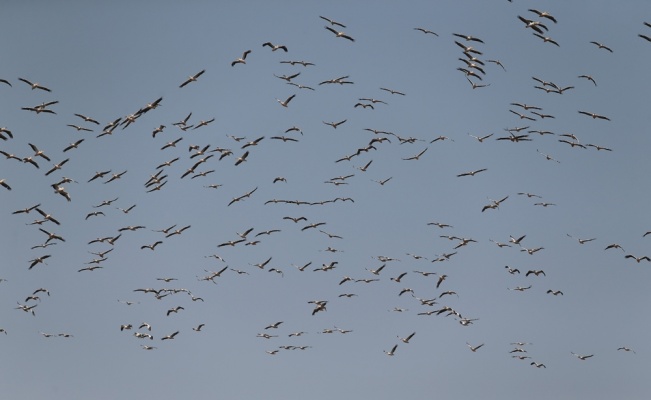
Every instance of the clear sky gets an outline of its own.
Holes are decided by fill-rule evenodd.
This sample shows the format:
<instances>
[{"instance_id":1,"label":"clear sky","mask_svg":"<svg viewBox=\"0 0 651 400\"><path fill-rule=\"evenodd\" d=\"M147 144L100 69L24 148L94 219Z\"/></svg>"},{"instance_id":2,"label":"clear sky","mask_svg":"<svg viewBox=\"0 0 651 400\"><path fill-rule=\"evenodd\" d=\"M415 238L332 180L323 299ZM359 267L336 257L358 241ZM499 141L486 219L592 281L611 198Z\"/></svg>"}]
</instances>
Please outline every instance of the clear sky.
<instances>
[{"instance_id":1,"label":"clear sky","mask_svg":"<svg viewBox=\"0 0 651 400\"><path fill-rule=\"evenodd\" d=\"M7 399L224 398L252 399L411 398L503 399L648 398L651 345L648 339L651 267L649 247L649 159L648 67L651 61L651 31L651 3L645 1L503 1L217 2L4 2L2 15L0 104L1 150L19 159L0 157L0 197L0 311L0 390ZM527 28L518 17L543 24ZM248 50L246 63L230 64ZM534 12L547 10L557 22ZM51 90L33 88L19 78ZM146 187L152 175L161 182ZM452 35L471 35L482 42ZM88 182L99 171L107 175Z\"/></svg>"}]
</instances>

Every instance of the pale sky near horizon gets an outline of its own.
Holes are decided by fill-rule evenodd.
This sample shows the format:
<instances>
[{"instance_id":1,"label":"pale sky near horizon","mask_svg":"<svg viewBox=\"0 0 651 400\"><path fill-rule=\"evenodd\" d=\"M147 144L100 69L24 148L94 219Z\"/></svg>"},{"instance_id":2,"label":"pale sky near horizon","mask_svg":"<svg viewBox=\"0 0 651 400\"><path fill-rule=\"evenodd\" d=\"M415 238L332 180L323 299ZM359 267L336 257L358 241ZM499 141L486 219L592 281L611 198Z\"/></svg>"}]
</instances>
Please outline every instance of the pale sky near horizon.
<instances>
[{"instance_id":1,"label":"pale sky near horizon","mask_svg":"<svg viewBox=\"0 0 651 400\"><path fill-rule=\"evenodd\" d=\"M3 58L0 80L0 127L6 127L0 150L21 160L0 157L1 201L0 311L1 390L10 399L220 398L257 399L399 398L504 399L646 398L651 390L648 307L651 270L649 199L649 126L647 73L651 52L651 28L651 5L643 1L469 1L359 2L160 2L154 7L138 2L6 2L3 7ZM517 17L542 22L544 42ZM61 223L41 222L39 212L14 213L35 206ZM459 44L480 52L473 67ZM55 193L52 185L66 177L75 181L59 184L71 199ZM161 180L159 190L145 185L152 176ZM119 118L118 126L99 138L106 126ZM558 23L530 11L548 11ZM31 89L21 78L51 90ZM452 34L470 35L483 41L467 41ZM248 50L246 63L230 64ZM138 112L161 97L156 109ZM326 26L353 38L336 37ZM288 64L281 61L305 61L315 65ZM196 81L178 86L202 70ZM287 47L273 51L264 42ZM177 124L191 113L184 130ZM30 144L50 158L38 157ZM347 26L330 25L322 16ZM318 302L327 309L313 314ZM39 168L22 160L31 156Z\"/></svg>"}]
</instances>

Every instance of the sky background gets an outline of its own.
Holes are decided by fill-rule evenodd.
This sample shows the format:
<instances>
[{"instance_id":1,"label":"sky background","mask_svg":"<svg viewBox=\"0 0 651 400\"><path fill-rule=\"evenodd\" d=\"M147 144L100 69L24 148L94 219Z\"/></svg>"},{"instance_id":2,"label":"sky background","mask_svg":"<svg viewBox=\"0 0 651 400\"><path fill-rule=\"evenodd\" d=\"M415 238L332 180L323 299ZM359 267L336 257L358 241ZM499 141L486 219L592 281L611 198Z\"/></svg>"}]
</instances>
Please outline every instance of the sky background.
<instances>
[{"instance_id":1,"label":"sky background","mask_svg":"<svg viewBox=\"0 0 651 400\"><path fill-rule=\"evenodd\" d=\"M30 142L52 159L34 158L40 167L0 157L0 176L13 190L0 187L1 229L0 333L2 394L10 399L221 398L329 399L334 398L473 398L646 398L651 391L648 307L651 264L624 257L649 255L649 156L648 69L651 45L637 34L651 35L651 4L643 1L508 1L240 2L74 2L7 2L3 4L0 77L13 85L0 84L0 125L13 132L0 149L21 158L33 155ZM485 43L472 42L486 72L472 82L489 86L473 89L462 72L464 56L453 33L477 36ZM97 137L108 123L132 114L162 96L160 106L108 135ZM197 162L190 145L208 146L209 159L194 171L216 170L204 177L180 177ZM517 16L542 22L559 47L533 36ZM177 157L159 191L144 186L159 165ZM36 205L62 224L28 225L42 215L12 212ZM334 36L321 16L343 23L354 42ZM532 77L574 88L559 94L540 91ZM494 243L525 235L523 248L545 247L531 256L515 244L501 248ZM530 141L495 140L510 136L506 130L528 126ZM447 306L473 322L465 327L457 315L418 315ZM217 247L253 227L246 239L259 244ZM54 193L51 185L66 176L78 182L62 184L72 201ZM191 113L188 126L215 118L209 125L184 131L173 125ZM112 250L97 270L77 272L99 257L91 253ZM540 118L510 103L534 105L555 118ZM46 248L33 248L48 239L39 227L66 239ZM160 299L138 288L183 289ZM267 202L273 199L317 203L337 198L355 200L306 205ZM605 146L609 151L558 142L572 133L581 145ZM53 114L21 110L51 101ZM299 74L292 82L316 89L301 89L273 76ZM361 97L382 100L371 108L355 107ZM462 248L441 234L476 240ZM167 239L159 229L191 227ZM550 12L559 23L536 16L529 8ZM39 83L52 91L33 90L17 78ZM327 311L312 314L315 300L327 301ZM371 150L339 162L380 137ZM44 177L52 165L69 158L61 170ZM342 76L354 84L318 84ZM114 244L88 242L123 234ZM178 88L188 77L204 70L196 82ZM213 282L199 279L228 266ZM246 50L251 50L244 64L230 65ZM288 52L261 46L266 42L287 46ZM593 119L577 111L595 112L611 120ZM35 300L25 300L39 287L48 289ZM307 67L279 63L290 60L315 63ZM507 196L497 210L481 208ZM98 171L111 170L106 177L87 182ZM248 159L236 167L235 160L248 149ZM545 276L525 276L528 270L545 270ZM287 109L276 102L295 94ZM80 146L64 153L62 149L82 138ZM229 149L234 153L221 159L216 149ZM346 276L375 282L340 282ZM244 143L262 137L258 145L242 149ZM91 116L99 125L84 121L73 114ZM125 171L120 179L105 184L112 174ZM33 315L15 308L36 305ZM32 259L51 256L29 270ZM152 334L153 340L134 337L135 332ZM525 353L509 353L522 341ZM138 225L147 228L120 232L120 228ZM334 261L336 269L313 271ZM591 41L601 42L614 51L597 48ZM344 121L336 130L323 123ZM255 189L248 199L228 203ZM436 32L438 36L417 31L418 26ZM69 123L94 130L77 132ZM522 120L509 109L536 119ZM582 361L570 353L595 356ZM161 241L154 251L140 248ZM456 251L447 261L431 261ZM431 307L416 298L437 300ZM485 346L472 353L466 344ZM298 140L284 142L272 136L284 136ZM456 175L486 168L474 176ZM272 257L264 269L253 266ZM597 85L577 76L592 75ZM181 137L176 147L160 148ZM278 346L309 346L288 351ZM442 230L429 222L453 225ZM403 160L426 150L418 160ZM294 224L287 216L307 218ZM384 354L398 344L394 357ZM152 138L159 124L167 128ZM173 341L160 339L178 331ZM399 341L415 331L408 344ZM510 275L504 266L521 270ZM413 271L437 273L426 277Z\"/></svg>"}]
</instances>

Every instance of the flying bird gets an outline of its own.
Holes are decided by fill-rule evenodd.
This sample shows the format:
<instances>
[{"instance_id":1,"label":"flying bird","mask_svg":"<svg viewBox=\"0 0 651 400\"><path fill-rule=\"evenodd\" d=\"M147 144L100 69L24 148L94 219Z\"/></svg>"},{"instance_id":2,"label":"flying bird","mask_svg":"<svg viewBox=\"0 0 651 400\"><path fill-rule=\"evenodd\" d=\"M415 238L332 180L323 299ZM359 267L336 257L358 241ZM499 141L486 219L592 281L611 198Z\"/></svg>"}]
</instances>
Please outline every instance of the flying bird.
<instances>
[{"instance_id":1,"label":"flying bird","mask_svg":"<svg viewBox=\"0 0 651 400\"><path fill-rule=\"evenodd\" d=\"M527 11L529 11L536 14L541 18L546 18L554 22L555 23L557 23L557 20L549 13L545 11L539 11L535 9L530 9Z\"/></svg>"},{"instance_id":2,"label":"flying bird","mask_svg":"<svg viewBox=\"0 0 651 400\"><path fill-rule=\"evenodd\" d=\"M251 50L248 50L244 52L241 57L234 60L231 64L231 66L234 66L239 63L246 64L246 61L245 61L248 54L251 53Z\"/></svg>"},{"instance_id":3,"label":"flying bird","mask_svg":"<svg viewBox=\"0 0 651 400\"><path fill-rule=\"evenodd\" d=\"M583 361L594 356L593 354L589 355L580 355L573 352L570 353L575 356L579 359Z\"/></svg>"},{"instance_id":4,"label":"flying bird","mask_svg":"<svg viewBox=\"0 0 651 400\"><path fill-rule=\"evenodd\" d=\"M323 27L336 35L334 36L340 38L338 37L344 38L353 42L356 40L351 37L344 32L342 32L338 31L328 26Z\"/></svg>"},{"instance_id":5,"label":"flying bird","mask_svg":"<svg viewBox=\"0 0 651 400\"><path fill-rule=\"evenodd\" d=\"M276 98L276 101L281 105L284 107L288 107L289 102L297 95L294 94L290 96L284 101L281 100Z\"/></svg>"},{"instance_id":6,"label":"flying bird","mask_svg":"<svg viewBox=\"0 0 651 400\"><path fill-rule=\"evenodd\" d=\"M338 122L329 122L321 121L325 124L331 126L335 129L340 125L346 122L347 121L346 119Z\"/></svg>"},{"instance_id":7,"label":"flying bird","mask_svg":"<svg viewBox=\"0 0 651 400\"><path fill-rule=\"evenodd\" d=\"M419 153L415 155L410 157L404 158L401 160L419 160L419 159L428 149L427 147Z\"/></svg>"},{"instance_id":8,"label":"flying bird","mask_svg":"<svg viewBox=\"0 0 651 400\"><path fill-rule=\"evenodd\" d=\"M467 342L466 343L467 345L472 352L476 352L477 350L483 346L484 346L484 343L480 344L476 346L473 346Z\"/></svg>"},{"instance_id":9,"label":"flying bird","mask_svg":"<svg viewBox=\"0 0 651 400\"><path fill-rule=\"evenodd\" d=\"M30 81L26 79L22 78L19 78L17 79L29 85L29 87L30 85L32 90L37 89L43 90L44 91L50 92L52 91L48 88L43 86L38 83L33 83Z\"/></svg>"},{"instance_id":10,"label":"flying bird","mask_svg":"<svg viewBox=\"0 0 651 400\"><path fill-rule=\"evenodd\" d=\"M583 111L578 111L578 113L586 115L591 117L594 119L601 119L609 121L611 120L608 117L600 115L595 113Z\"/></svg>"},{"instance_id":11,"label":"flying bird","mask_svg":"<svg viewBox=\"0 0 651 400\"><path fill-rule=\"evenodd\" d=\"M395 355L395 352L398 346L397 344L389 351L383 350L385 354L389 355L387 356L391 356Z\"/></svg>"},{"instance_id":12,"label":"flying bird","mask_svg":"<svg viewBox=\"0 0 651 400\"><path fill-rule=\"evenodd\" d=\"M424 28L418 27L413 29L416 30L423 32L425 34L432 34L436 36L440 36L438 34L430 30Z\"/></svg>"},{"instance_id":13,"label":"flying bird","mask_svg":"<svg viewBox=\"0 0 651 400\"><path fill-rule=\"evenodd\" d=\"M544 34L544 31L548 31L548 29L545 25L538 21L535 21L527 19L521 16L518 16L518 20L519 19L525 24L525 28L530 28L540 34Z\"/></svg>"},{"instance_id":14,"label":"flying bird","mask_svg":"<svg viewBox=\"0 0 651 400\"><path fill-rule=\"evenodd\" d=\"M613 53L613 50L607 46L598 42L594 41L589 42L597 46L598 49L604 49L612 53Z\"/></svg>"},{"instance_id":15,"label":"flying bird","mask_svg":"<svg viewBox=\"0 0 651 400\"><path fill-rule=\"evenodd\" d=\"M476 170L463 173L457 175L457 177L470 176L475 176L475 174L488 170L485 168L482 169Z\"/></svg>"},{"instance_id":16,"label":"flying bird","mask_svg":"<svg viewBox=\"0 0 651 400\"><path fill-rule=\"evenodd\" d=\"M339 26L343 28L346 28L346 26L341 23L338 22L326 17L320 16L318 16L322 19L328 22L332 25L335 26Z\"/></svg>"},{"instance_id":17,"label":"flying bird","mask_svg":"<svg viewBox=\"0 0 651 400\"><path fill-rule=\"evenodd\" d=\"M651 262L651 258L650 258L647 256L643 256L639 257L629 254L624 257L626 258L630 258L634 259L637 263L640 263L640 261L645 260Z\"/></svg>"},{"instance_id":18,"label":"flying bird","mask_svg":"<svg viewBox=\"0 0 651 400\"><path fill-rule=\"evenodd\" d=\"M267 42L262 45L263 47L267 46L271 48L272 51L277 51L275 50L281 49L285 51L286 52L288 52L287 47L283 45L275 45L270 42Z\"/></svg>"},{"instance_id":19,"label":"flying bird","mask_svg":"<svg viewBox=\"0 0 651 400\"><path fill-rule=\"evenodd\" d=\"M597 84L595 80L592 76L583 74L578 76L579 78L583 78L588 80L592 82L595 85L593 86L597 86Z\"/></svg>"},{"instance_id":20,"label":"flying bird","mask_svg":"<svg viewBox=\"0 0 651 400\"><path fill-rule=\"evenodd\" d=\"M185 81L178 87L182 88L188 84L192 82L195 82L201 75L205 73L205 69L200 71L199 72L192 76L189 76L186 81Z\"/></svg>"}]
</instances>

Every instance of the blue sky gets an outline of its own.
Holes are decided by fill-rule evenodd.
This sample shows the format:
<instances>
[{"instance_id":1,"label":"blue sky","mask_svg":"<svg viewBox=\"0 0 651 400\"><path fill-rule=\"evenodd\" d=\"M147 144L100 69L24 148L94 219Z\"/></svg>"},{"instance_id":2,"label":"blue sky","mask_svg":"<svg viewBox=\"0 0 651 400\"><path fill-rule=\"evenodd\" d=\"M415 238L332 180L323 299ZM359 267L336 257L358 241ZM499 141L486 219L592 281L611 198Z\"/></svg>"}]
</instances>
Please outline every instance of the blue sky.
<instances>
[{"instance_id":1,"label":"blue sky","mask_svg":"<svg viewBox=\"0 0 651 400\"><path fill-rule=\"evenodd\" d=\"M32 143L52 160L34 157L39 166L0 157L0 177L12 190L0 187L2 209L0 291L0 343L3 353L0 383L7 398L110 399L119 397L198 398L396 398L407 393L414 398L613 398L644 398L651 388L644 372L650 368L647 313L650 263L629 258L648 255L648 150L651 146L645 74L651 57L651 44L637 34L651 35L651 6L645 2L534 2L518 1L369 2L160 2L156 4L9 2L3 6L3 61L0 89L1 124L14 135L0 142L0 150L21 158L33 156ZM481 51L474 90L459 67L469 69L457 40ZM108 123L126 118L162 96L160 106L98 138ZM533 36L517 16L543 23L559 47ZM12 212L36 205L62 224L29 225L42 215ZM320 15L342 23L354 42L333 35ZM144 183L162 169L166 184L152 193ZM213 119L207 126L183 131L174 124L192 113L188 126ZM71 201L53 192L52 184L65 177L77 181L62 184ZM518 134L528 134L531 141L495 140L528 125ZM532 76L569 90L545 93ZM244 244L217 247L251 228ZM52 101L52 114L22 110ZM49 237L38 228L66 239L34 250ZM191 228L171 237L157 231L173 226ZM300 88L274 76L299 74L292 82L316 89ZM459 315L418 315L445 307ZM314 314L312 301L327 301L327 311ZM559 23L535 15L529 8L550 12ZM162 298L134 289L169 289ZM41 84L52 91L33 90L18 78ZM463 247L441 235L474 240ZM484 42L466 42L452 33L476 36ZM180 177L199 160L213 154L184 179ZM114 244L88 242L123 234ZM353 84L319 84L342 76ZM213 283L200 279L228 267ZM261 46L266 42L287 46L288 52ZM179 89L182 82L204 69L200 78ZM230 65L248 49L246 64ZM338 283L345 277L379 281ZM61 169L45 176L50 167L67 159ZM590 118L578 110L606 116L609 120ZM373 148L344 160L374 140ZM525 235L520 244L495 245ZM312 204L271 203L273 199L307 202ZM291 65L280 61L307 61L314 66ZM98 171L110 171L104 178L88 181ZM135 332L152 334L153 340L134 337ZM437 299L433 306L422 305L418 299ZM207 152L192 158L195 144ZM528 270L543 270L545 275L525 276ZM111 250L98 265L95 254ZM82 139L78 148L63 152L68 145ZM30 269L31 259L50 256ZM295 95L286 108L276 102ZM591 41L606 44L613 52L598 48ZM33 315L15 308L35 306ZM481 210L504 197L498 208ZM313 270L335 262L332 271ZM112 175L125 171L119 179L105 184ZM417 31L418 26L436 32L438 36ZM85 121L74 114L89 116L100 124ZM140 247L162 241L153 251ZM164 168L156 167L177 157L178 161ZM512 102L542 108L525 110ZM323 123L345 121L335 129ZM594 356L582 361L571 353ZM68 124L94 130L79 132ZM448 260L431 262L454 251ZM256 146L242 146L263 136ZM246 162L234 164L248 150ZM160 339L177 331L173 341ZM456 176L485 168L473 176ZM415 331L409 343L399 341ZM453 225L440 229L430 222ZM175 147L160 148L180 138ZM612 243L624 248L603 250ZM505 266L522 271L510 275ZM159 124L166 129L152 137ZM425 151L418 160L404 160Z\"/></svg>"}]
</instances>

